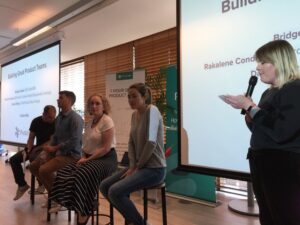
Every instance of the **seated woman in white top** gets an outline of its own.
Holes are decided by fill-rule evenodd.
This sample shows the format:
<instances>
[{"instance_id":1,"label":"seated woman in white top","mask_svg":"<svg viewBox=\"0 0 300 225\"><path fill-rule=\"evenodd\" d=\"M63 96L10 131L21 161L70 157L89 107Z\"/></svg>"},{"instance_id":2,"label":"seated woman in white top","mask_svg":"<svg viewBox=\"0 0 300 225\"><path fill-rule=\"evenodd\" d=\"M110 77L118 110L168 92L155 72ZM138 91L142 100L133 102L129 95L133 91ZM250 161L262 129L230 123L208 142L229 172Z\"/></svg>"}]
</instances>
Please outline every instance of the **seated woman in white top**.
<instances>
[{"instance_id":1,"label":"seated woman in white top","mask_svg":"<svg viewBox=\"0 0 300 225\"><path fill-rule=\"evenodd\" d=\"M88 112L93 116L92 120L87 123L83 137L83 142L82 157L76 162L69 165L58 171L54 186L51 192L50 198L69 209L74 210L78 213L78 225L83 225L87 223L93 207L96 195L102 180L112 174L117 168L117 156L114 148L116 145L114 124L112 120L108 115L110 108L109 102L107 100L104 96L97 94L93 94L88 100L87 104Z\"/></svg>"}]
</instances>

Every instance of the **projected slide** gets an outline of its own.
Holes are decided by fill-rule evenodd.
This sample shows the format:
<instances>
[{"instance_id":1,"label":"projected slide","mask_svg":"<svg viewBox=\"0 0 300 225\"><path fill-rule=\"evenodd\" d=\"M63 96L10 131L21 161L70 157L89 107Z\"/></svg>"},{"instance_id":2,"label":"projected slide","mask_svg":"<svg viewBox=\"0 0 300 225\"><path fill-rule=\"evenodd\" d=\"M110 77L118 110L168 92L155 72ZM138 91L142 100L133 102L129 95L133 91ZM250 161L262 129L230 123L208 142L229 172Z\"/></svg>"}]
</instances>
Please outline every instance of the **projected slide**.
<instances>
[{"instance_id":1,"label":"projected slide","mask_svg":"<svg viewBox=\"0 0 300 225\"><path fill-rule=\"evenodd\" d=\"M29 131L29 127L32 119L42 114L44 106L50 104L57 106L56 99L58 98L59 84L59 74L60 56L59 43L56 44L11 62L2 66L1 99L1 141L23 144L27 142Z\"/></svg>"},{"instance_id":2,"label":"projected slide","mask_svg":"<svg viewBox=\"0 0 300 225\"><path fill-rule=\"evenodd\" d=\"M203 1L183 0L180 3L180 42L181 128L186 137L181 147L181 164L191 166L224 170L248 174L249 169L246 157L249 145L250 133L239 110L235 110L220 100L218 96L224 94L242 94L246 92L250 76L257 74L255 60L253 56L256 49L267 42L277 39L285 39L293 45L298 56L300 52L300 32L299 15L300 1L273 1L267 0L221 1L201 0ZM256 103L267 86L262 84L259 80L252 97Z\"/></svg>"}]
</instances>

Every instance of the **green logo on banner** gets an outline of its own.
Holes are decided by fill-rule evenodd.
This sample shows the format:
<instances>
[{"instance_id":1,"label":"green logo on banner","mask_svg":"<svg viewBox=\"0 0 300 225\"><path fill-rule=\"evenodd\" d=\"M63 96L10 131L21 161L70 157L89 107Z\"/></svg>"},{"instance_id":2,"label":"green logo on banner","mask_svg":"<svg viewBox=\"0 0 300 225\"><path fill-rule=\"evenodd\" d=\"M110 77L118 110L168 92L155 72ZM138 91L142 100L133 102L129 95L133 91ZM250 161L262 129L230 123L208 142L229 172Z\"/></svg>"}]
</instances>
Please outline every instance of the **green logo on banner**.
<instances>
[{"instance_id":1,"label":"green logo on banner","mask_svg":"<svg viewBox=\"0 0 300 225\"><path fill-rule=\"evenodd\" d=\"M133 79L133 73L131 72L123 72L121 73L116 73L116 80L126 80Z\"/></svg>"}]
</instances>

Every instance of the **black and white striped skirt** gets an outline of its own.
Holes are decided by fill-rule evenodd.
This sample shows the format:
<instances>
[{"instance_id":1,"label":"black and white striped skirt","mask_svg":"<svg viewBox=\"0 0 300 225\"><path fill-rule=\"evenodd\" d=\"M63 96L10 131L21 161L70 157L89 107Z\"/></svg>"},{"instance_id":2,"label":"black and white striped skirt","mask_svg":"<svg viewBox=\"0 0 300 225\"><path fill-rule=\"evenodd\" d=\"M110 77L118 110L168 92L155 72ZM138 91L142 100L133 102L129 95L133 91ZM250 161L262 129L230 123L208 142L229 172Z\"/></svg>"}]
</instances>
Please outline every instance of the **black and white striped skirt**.
<instances>
[{"instance_id":1,"label":"black and white striped skirt","mask_svg":"<svg viewBox=\"0 0 300 225\"><path fill-rule=\"evenodd\" d=\"M57 175L49 198L55 201L68 209L73 210L80 212L83 216L87 216L91 214L95 200L96 195L99 190L99 188L101 181L113 173L117 168L117 156L115 150L111 149L106 155L100 158L93 160L88 161L84 164L78 167L75 162L68 165L57 172Z\"/></svg>"}]
</instances>

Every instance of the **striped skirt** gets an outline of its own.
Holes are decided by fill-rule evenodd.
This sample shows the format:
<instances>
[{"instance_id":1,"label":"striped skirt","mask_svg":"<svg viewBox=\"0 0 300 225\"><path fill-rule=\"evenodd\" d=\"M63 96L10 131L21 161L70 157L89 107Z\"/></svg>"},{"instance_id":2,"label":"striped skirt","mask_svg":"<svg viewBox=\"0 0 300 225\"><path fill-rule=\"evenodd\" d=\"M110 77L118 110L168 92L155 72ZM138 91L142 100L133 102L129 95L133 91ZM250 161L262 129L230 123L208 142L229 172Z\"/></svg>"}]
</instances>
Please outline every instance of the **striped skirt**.
<instances>
[{"instance_id":1,"label":"striped skirt","mask_svg":"<svg viewBox=\"0 0 300 225\"><path fill-rule=\"evenodd\" d=\"M60 204L68 209L73 210L79 212L84 216L92 215L91 214L95 202L95 198L99 190L100 182L107 177L113 173L117 168L117 157L116 153L114 149L113 149L103 157L93 160L91 160L80 166L76 166L76 162L70 164L58 171L49 198Z\"/></svg>"}]
</instances>

